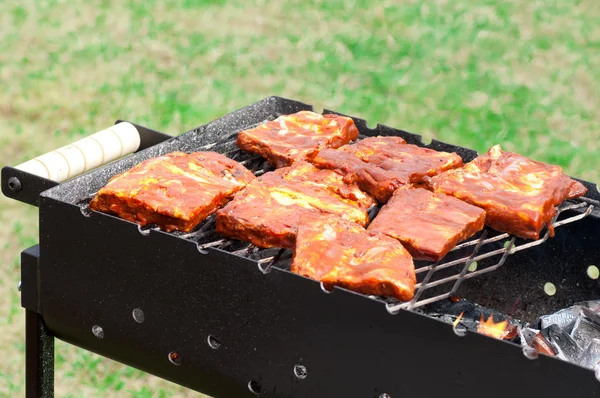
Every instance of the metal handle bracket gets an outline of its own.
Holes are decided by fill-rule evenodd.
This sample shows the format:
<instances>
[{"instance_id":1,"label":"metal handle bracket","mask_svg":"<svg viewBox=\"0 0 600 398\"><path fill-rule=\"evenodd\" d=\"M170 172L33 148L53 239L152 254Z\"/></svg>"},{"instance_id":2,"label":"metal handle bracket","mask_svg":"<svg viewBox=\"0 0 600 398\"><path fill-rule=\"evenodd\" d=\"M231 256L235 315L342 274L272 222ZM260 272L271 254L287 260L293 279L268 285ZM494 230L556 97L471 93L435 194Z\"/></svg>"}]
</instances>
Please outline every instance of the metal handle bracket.
<instances>
[{"instance_id":1,"label":"metal handle bracket","mask_svg":"<svg viewBox=\"0 0 600 398\"><path fill-rule=\"evenodd\" d=\"M51 188L59 184L58 182L9 166L4 166L1 172L1 188L2 192L6 197L20 201L37 207L39 203L39 196L42 192ZM129 122L136 128L140 136L140 145L136 153L145 149L172 138L173 137L145 127ZM115 124L123 122L125 120L117 120Z\"/></svg>"}]
</instances>

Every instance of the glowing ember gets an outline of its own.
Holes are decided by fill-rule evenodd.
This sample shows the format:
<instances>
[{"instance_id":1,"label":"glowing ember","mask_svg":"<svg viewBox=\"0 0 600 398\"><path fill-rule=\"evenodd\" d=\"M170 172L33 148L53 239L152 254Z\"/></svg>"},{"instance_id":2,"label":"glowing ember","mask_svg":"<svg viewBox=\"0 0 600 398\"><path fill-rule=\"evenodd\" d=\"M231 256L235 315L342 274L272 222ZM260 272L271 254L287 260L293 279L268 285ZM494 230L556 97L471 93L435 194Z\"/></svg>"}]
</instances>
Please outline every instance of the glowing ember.
<instances>
[{"instance_id":1,"label":"glowing ember","mask_svg":"<svg viewBox=\"0 0 600 398\"><path fill-rule=\"evenodd\" d=\"M496 323L491 315L486 321L482 314L479 322L477 331L482 334L495 338L500 339L511 339L515 337L516 333L516 327L510 323L506 320Z\"/></svg>"},{"instance_id":2,"label":"glowing ember","mask_svg":"<svg viewBox=\"0 0 600 398\"><path fill-rule=\"evenodd\" d=\"M453 323L453 327L456 328L456 327L462 318L462 317L464 313L465 312L461 312L458 317L457 317Z\"/></svg>"},{"instance_id":3,"label":"glowing ember","mask_svg":"<svg viewBox=\"0 0 600 398\"><path fill-rule=\"evenodd\" d=\"M542 335L542 334L538 332L533 338L530 344L534 348L539 352L550 356L555 356L557 353L554 349L545 339Z\"/></svg>"}]
</instances>

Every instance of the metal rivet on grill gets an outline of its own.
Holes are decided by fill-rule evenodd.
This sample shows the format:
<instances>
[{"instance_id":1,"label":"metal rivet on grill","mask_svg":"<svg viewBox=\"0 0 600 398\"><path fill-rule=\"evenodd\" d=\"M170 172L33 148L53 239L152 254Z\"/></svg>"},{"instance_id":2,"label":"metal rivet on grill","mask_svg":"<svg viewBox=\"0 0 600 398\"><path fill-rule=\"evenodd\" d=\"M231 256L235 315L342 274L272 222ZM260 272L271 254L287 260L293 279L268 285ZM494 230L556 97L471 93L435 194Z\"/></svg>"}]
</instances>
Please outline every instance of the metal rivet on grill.
<instances>
[{"instance_id":1,"label":"metal rivet on grill","mask_svg":"<svg viewBox=\"0 0 600 398\"><path fill-rule=\"evenodd\" d=\"M297 378L301 380L305 379L307 376L307 369L304 365L298 364L297 363L294 367L294 374L296 377Z\"/></svg>"},{"instance_id":2,"label":"metal rivet on grill","mask_svg":"<svg viewBox=\"0 0 600 398\"><path fill-rule=\"evenodd\" d=\"M139 308L135 308L132 312L133 319L138 323L140 323L140 324L144 322L145 318L144 312Z\"/></svg>"},{"instance_id":3,"label":"metal rivet on grill","mask_svg":"<svg viewBox=\"0 0 600 398\"><path fill-rule=\"evenodd\" d=\"M22 186L20 180L16 177L10 177L8 181L8 188L13 192L18 192L21 190Z\"/></svg>"},{"instance_id":4,"label":"metal rivet on grill","mask_svg":"<svg viewBox=\"0 0 600 398\"><path fill-rule=\"evenodd\" d=\"M555 285L553 283L549 282L547 282L544 286L544 291L548 296L552 296L555 295L557 290Z\"/></svg>"},{"instance_id":5,"label":"metal rivet on grill","mask_svg":"<svg viewBox=\"0 0 600 398\"><path fill-rule=\"evenodd\" d=\"M98 325L94 325L92 328L92 332L96 338L102 339L104 336L103 328L102 327Z\"/></svg>"},{"instance_id":6,"label":"metal rivet on grill","mask_svg":"<svg viewBox=\"0 0 600 398\"><path fill-rule=\"evenodd\" d=\"M168 356L169 361L174 365L179 366L181 363L181 359L180 355L176 352L172 351L174 352L170 352Z\"/></svg>"},{"instance_id":7,"label":"metal rivet on grill","mask_svg":"<svg viewBox=\"0 0 600 398\"><path fill-rule=\"evenodd\" d=\"M539 355L538 351L536 349L529 347L523 347L523 353L526 358L532 360L537 359Z\"/></svg>"},{"instance_id":8,"label":"metal rivet on grill","mask_svg":"<svg viewBox=\"0 0 600 398\"><path fill-rule=\"evenodd\" d=\"M256 381L255 380L251 380L248 384L248 387L251 392L257 395L259 395L261 392L260 384Z\"/></svg>"},{"instance_id":9,"label":"metal rivet on grill","mask_svg":"<svg viewBox=\"0 0 600 398\"><path fill-rule=\"evenodd\" d=\"M214 336L213 335L209 335L207 339L208 344L211 348L216 350L216 349L220 348L221 344L221 342Z\"/></svg>"},{"instance_id":10,"label":"metal rivet on grill","mask_svg":"<svg viewBox=\"0 0 600 398\"><path fill-rule=\"evenodd\" d=\"M587 276L594 280L598 279L600 276L600 272L599 268L594 265L590 265L587 269Z\"/></svg>"}]
</instances>

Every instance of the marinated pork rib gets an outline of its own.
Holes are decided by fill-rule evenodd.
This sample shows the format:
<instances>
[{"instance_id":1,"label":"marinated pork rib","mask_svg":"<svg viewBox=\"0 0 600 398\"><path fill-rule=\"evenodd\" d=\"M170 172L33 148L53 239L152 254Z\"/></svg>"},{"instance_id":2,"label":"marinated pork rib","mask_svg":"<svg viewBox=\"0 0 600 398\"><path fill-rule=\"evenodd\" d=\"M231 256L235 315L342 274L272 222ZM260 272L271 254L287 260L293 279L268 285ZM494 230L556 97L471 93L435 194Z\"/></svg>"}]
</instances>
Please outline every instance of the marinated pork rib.
<instances>
[{"instance_id":1,"label":"marinated pork rib","mask_svg":"<svg viewBox=\"0 0 600 398\"><path fill-rule=\"evenodd\" d=\"M344 146L338 149L323 149L310 161L320 168L332 169L346 176L346 181L356 181L361 188L372 195L379 201L383 203L387 202L394 191L403 185L410 183L418 183L426 176L432 176L446 170L461 166L463 161L460 156L454 153L438 152L430 149L408 144L401 137L369 137L351 145Z\"/></svg>"},{"instance_id":2,"label":"marinated pork rib","mask_svg":"<svg viewBox=\"0 0 600 398\"><path fill-rule=\"evenodd\" d=\"M414 258L438 261L444 257L458 243L472 236L484 228L485 213L483 209L473 206L453 197L431 192L422 188L413 188L409 186L404 186L394 192L392 197L369 226L368 230L372 232L379 232L399 240Z\"/></svg>"},{"instance_id":3,"label":"marinated pork rib","mask_svg":"<svg viewBox=\"0 0 600 398\"><path fill-rule=\"evenodd\" d=\"M241 149L264 156L272 166L277 168L287 166L298 160L306 160L323 148L337 148L358 138L358 130L351 118L331 114L323 115L308 111L301 111L294 114L281 116L274 120L265 123L254 128L240 132L237 139L237 144Z\"/></svg>"},{"instance_id":4,"label":"marinated pork rib","mask_svg":"<svg viewBox=\"0 0 600 398\"><path fill-rule=\"evenodd\" d=\"M166 155L146 160L121 174L114 176L97 194L88 207L92 210L113 214L141 225L156 224L165 231L177 230L187 232L231 199L235 193L255 179L254 175L240 164L220 154L213 152L197 152L188 154L177 151Z\"/></svg>"},{"instance_id":5,"label":"marinated pork rib","mask_svg":"<svg viewBox=\"0 0 600 398\"><path fill-rule=\"evenodd\" d=\"M247 186L245 190L239 193L233 201L217 212L216 223L216 230L221 235L249 242L259 247L266 248L271 247L294 248L298 223L304 215L328 213L366 226L368 220L367 209L375 204L374 199L364 193L354 184L345 184L341 176L329 170L319 170L307 162L296 162L293 166L279 169L265 174Z\"/></svg>"},{"instance_id":6,"label":"marinated pork rib","mask_svg":"<svg viewBox=\"0 0 600 398\"><path fill-rule=\"evenodd\" d=\"M359 225L346 221L334 216L326 216L314 217L303 217L299 224L296 246L291 267L292 272L320 281L327 286L337 285L360 293L393 297L406 302L413 298L416 280L412 257L398 241L382 234L369 232Z\"/></svg>"},{"instance_id":7,"label":"marinated pork rib","mask_svg":"<svg viewBox=\"0 0 600 398\"><path fill-rule=\"evenodd\" d=\"M486 210L486 224L497 230L528 239L538 239L542 228L549 225L556 212L555 207L567 199L575 198L583 195L588 191L582 184L566 176L560 167L535 161L514 153L504 151L497 145L489 150L487 154L478 157L463 168L449 171L428 179L427 183L434 191L451 195Z\"/></svg>"}]
</instances>

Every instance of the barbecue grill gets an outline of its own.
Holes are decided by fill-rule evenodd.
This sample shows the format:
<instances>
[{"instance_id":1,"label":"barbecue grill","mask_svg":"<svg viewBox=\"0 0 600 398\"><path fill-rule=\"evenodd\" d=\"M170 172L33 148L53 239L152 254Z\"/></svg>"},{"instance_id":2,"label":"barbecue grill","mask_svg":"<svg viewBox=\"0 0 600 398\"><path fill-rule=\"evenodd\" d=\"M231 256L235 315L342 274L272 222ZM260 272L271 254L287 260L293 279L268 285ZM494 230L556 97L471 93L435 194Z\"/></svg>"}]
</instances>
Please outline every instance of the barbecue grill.
<instances>
[{"instance_id":1,"label":"barbecue grill","mask_svg":"<svg viewBox=\"0 0 600 398\"><path fill-rule=\"evenodd\" d=\"M330 291L315 281L290 273L291 251L279 249L261 249L216 235L213 215L190 233L166 233L150 226L145 228L110 215L89 211L88 203L109 178L146 159L175 151L214 150L238 161L258 175L271 170L264 159L239 150L234 143L237 132L281 115L313 108L303 103L277 97L269 97L174 138L135 124L141 138L139 151L59 184L10 166L2 169L2 192L8 197L39 207L40 243L22 252L21 302L26 312L26 377L28 397L53 396L54 337L203 393L218 397L435 397L456 394L463 396L506 396L508 389L519 396L600 396L600 383L591 370L548 356L525 356L520 345L473 332L457 333L453 325L428 315L427 306L458 297L526 322L581 301L600 298L599 282L586 276L587 266L599 263L597 244L600 233L600 193L595 184L580 180L589 190L585 197L562 204L554 221L555 235L552 239L548 230L539 241L525 241L487 229L457 247L439 263L415 261L418 283L414 300L406 303L355 293L338 287ZM371 130L363 119L353 117L361 136L397 135L409 143L458 154L467 162L477 157L477 152L435 140L424 146L420 136L381 125ZM554 296L545 294L542 286L551 280L557 288Z\"/></svg>"}]
</instances>

